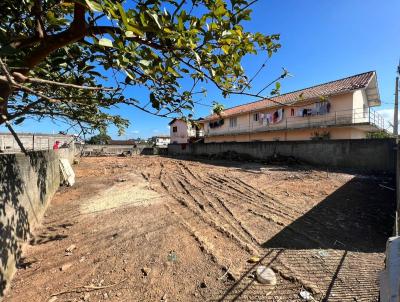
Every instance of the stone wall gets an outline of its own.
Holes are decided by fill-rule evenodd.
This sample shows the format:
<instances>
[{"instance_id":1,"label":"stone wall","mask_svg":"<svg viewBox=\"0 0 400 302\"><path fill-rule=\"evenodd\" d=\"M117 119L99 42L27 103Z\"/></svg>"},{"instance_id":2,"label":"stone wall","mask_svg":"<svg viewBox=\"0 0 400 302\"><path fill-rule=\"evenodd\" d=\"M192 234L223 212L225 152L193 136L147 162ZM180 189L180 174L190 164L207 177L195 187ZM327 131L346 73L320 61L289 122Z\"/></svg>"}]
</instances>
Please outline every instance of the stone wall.
<instances>
[{"instance_id":1,"label":"stone wall","mask_svg":"<svg viewBox=\"0 0 400 302\"><path fill-rule=\"evenodd\" d=\"M276 154L284 156L291 156L310 164L324 167L345 168L368 171L374 171L394 173L396 164L395 139L350 139L348 140L304 141L253 142L212 143L184 144L172 144L168 146L168 155L208 156L220 154L227 152L235 152L259 160L265 160Z\"/></svg>"},{"instance_id":2,"label":"stone wall","mask_svg":"<svg viewBox=\"0 0 400 302\"><path fill-rule=\"evenodd\" d=\"M54 151L40 151L30 152L27 156L21 153L7 154L0 154L0 268L0 300L9 284L12 277L16 269L16 264L21 256L23 244L29 239L31 233L36 225L40 223L47 206L49 202L57 190L60 184L59 157L71 158L69 153L74 151L66 149L59 153Z\"/></svg>"}]
</instances>

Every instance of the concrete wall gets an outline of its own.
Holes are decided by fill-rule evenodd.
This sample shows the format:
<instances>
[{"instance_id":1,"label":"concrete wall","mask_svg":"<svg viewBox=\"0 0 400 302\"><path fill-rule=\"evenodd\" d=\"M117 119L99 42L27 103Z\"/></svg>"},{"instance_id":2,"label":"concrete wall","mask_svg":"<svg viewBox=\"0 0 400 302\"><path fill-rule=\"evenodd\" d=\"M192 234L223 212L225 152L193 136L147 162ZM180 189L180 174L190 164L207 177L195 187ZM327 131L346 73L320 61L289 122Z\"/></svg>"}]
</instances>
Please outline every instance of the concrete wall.
<instances>
[{"instance_id":1,"label":"concrete wall","mask_svg":"<svg viewBox=\"0 0 400 302\"><path fill-rule=\"evenodd\" d=\"M146 145L138 145L135 149L133 146L119 145L87 145L89 144L83 146L82 152L84 156L90 156L113 155L122 155L120 154L131 152L131 154L153 155L162 154L166 154L167 150L166 146L160 147L150 147Z\"/></svg>"},{"instance_id":2,"label":"concrete wall","mask_svg":"<svg viewBox=\"0 0 400 302\"><path fill-rule=\"evenodd\" d=\"M377 171L395 173L395 139L366 139L354 140L347 140L307 141L254 142L209 143L206 144L168 145L168 155L188 155L192 156L220 154L229 151L231 151L250 156L256 159L264 160L269 158L275 154L286 156L292 156L310 164L327 167L342 168L346 168L369 171Z\"/></svg>"},{"instance_id":3,"label":"concrete wall","mask_svg":"<svg viewBox=\"0 0 400 302\"><path fill-rule=\"evenodd\" d=\"M55 141L60 141L62 146L63 142L64 143L70 144L74 142L74 137L70 135L48 134L19 133L18 136L24 146L26 150L52 150ZM0 133L0 151L7 152L11 152L20 151L19 147L13 136L9 133Z\"/></svg>"},{"instance_id":4,"label":"concrete wall","mask_svg":"<svg viewBox=\"0 0 400 302\"><path fill-rule=\"evenodd\" d=\"M73 154L73 150L65 149L61 151L38 151L30 152L27 156L21 153L7 154L0 154L0 264L0 300L9 284L12 277L16 269L16 264L21 257L23 244L28 240L31 233L35 226L40 223L45 210L49 202L58 188L60 183L59 157L71 158L69 151Z\"/></svg>"},{"instance_id":5,"label":"concrete wall","mask_svg":"<svg viewBox=\"0 0 400 302\"><path fill-rule=\"evenodd\" d=\"M59 158L63 158L68 159L69 162L72 166L77 151L74 144L70 144L72 145L68 148L61 148L55 151L58 154Z\"/></svg>"}]
</instances>

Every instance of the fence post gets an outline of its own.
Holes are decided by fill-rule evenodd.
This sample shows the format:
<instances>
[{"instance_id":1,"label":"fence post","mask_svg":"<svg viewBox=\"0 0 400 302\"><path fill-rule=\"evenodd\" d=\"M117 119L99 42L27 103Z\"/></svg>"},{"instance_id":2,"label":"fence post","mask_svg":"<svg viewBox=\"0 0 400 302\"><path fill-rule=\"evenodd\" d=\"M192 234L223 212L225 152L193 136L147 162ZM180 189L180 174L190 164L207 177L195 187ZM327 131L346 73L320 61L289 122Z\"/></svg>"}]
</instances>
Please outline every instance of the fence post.
<instances>
[{"instance_id":1,"label":"fence post","mask_svg":"<svg viewBox=\"0 0 400 302\"><path fill-rule=\"evenodd\" d=\"M368 123L371 124L371 109L372 108L368 107Z\"/></svg>"},{"instance_id":2,"label":"fence post","mask_svg":"<svg viewBox=\"0 0 400 302\"><path fill-rule=\"evenodd\" d=\"M35 148L35 136L33 133L32 138L32 149L34 152Z\"/></svg>"}]
</instances>

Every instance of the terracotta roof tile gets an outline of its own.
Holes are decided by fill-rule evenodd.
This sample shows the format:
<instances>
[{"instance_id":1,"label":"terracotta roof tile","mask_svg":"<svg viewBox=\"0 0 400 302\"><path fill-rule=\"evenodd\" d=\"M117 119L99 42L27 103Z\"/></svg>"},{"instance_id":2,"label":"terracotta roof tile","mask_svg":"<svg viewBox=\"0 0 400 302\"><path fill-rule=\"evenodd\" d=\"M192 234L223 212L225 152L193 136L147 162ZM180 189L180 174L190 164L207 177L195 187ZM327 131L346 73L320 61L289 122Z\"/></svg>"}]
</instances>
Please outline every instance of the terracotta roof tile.
<instances>
[{"instance_id":1,"label":"terracotta roof tile","mask_svg":"<svg viewBox=\"0 0 400 302\"><path fill-rule=\"evenodd\" d=\"M360 74L337 80L303 89L273 97L272 98L241 105L226 109L222 112L222 117L226 117L246 112L260 110L269 107L275 106L280 103L285 104L291 104L296 102L314 99L319 97L339 94L349 92L366 87L375 73L374 71L364 73ZM213 119L218 117L216 114L206 117L206 119Z\"/></svg>"}]
</instances>

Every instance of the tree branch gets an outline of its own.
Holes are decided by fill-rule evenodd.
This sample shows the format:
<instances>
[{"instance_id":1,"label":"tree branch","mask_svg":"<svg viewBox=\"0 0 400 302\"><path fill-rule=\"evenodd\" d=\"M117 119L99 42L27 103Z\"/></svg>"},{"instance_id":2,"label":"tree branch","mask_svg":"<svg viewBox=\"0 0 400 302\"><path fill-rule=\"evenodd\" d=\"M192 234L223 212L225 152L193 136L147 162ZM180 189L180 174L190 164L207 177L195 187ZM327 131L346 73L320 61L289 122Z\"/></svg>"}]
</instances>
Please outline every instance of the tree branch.
<instances>
[{"instance_id":1,"label":"tree branch","mask_svg":"<svg viewBox=\"0 0 400 302\"><path fill-rule=\"evenodd\" d=\"M39 39L43 39L45 37L45 33L44 26L43 22L41 18L42 2L42 0L35 0L32 8L32 12L35 17L36 26L35 24L35 26L36 34Z\"/></svg>"},{"instance_id":2,"label":"tree branch","mask_svg":"<svg viewBox=\"0 0 400 302\"><path fill-rule=\"evenodd\" d=\"M121 34L123 33L120 28L115 27L111 26L93 26L88 29L88 33L94 35L99 35L109 33ZM157 43L143 39L141 37L135 36L137 37L126 37L127 40L136 42L143 45L149 46L155 49L160 50L168 51L169 50L165 47Z\"/></svg>"},{"instance_id":3,"label":"tree branch","mask_svg":"<svg viewBox=\"0 0 400 302\"><path fill-rule=\"evenodd\" d=\"M26 69L16 70L24 75L28 73L29 69L33 68L51 53L56 50L60 48L73 42L79 41L82 38L87 34L87 24L85 20L85 12L86 8L81 4L75 2L74 7L74 17L72 22L69 28L62 32L54 35L48 36L45 40L41 41L41 45L26 57L22 65L23 67L27 67Z\"/></svg>"},{"instance_id":4,"label":"tree branch","mask_svg":"<svg viewBox=\"0 0 400 302\"><path fill-rule=\"evenodd\" d=\"M97 90L110 91L114 91L119 90L114 88L94 87L88 86L84 86L73 84L64 83L47 80L38 78L27 77L22 74L17 72L13 72L13 76L17 81L18 82L24 82L46 84L64 87L81 89L88 90ZM5 78L0 76L0 80L2 80Z\"/></svg>"}]
</instances>

